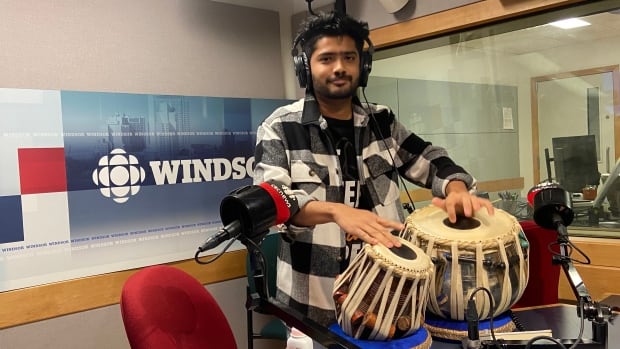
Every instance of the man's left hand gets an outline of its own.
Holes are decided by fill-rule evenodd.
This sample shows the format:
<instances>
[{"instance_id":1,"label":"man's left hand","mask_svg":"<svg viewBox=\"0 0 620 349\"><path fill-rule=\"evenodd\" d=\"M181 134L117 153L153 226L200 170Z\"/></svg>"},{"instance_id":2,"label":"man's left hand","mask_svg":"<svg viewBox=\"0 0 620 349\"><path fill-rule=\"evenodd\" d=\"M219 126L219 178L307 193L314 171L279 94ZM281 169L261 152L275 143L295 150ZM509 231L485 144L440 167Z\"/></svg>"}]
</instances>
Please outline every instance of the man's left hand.
<instances>
[{"instance_id":1,"label":"man's left hand","mask_svg":"<svg viewBox=\"0 0 620 349\"><path fill-rule=\"evenodd\" d=\"M455 223L457 219L457 215L468 217L472 217L474 213L484 207L485 207L490 215L494 215L494 208L491 202L485 198L481 198L469 192L463 182L455 180L449 183L446 190L447 194L446 198L438 198L436 197L432 199L432 204L446 211L450 222Z\"/></svg>"}]
</instances>

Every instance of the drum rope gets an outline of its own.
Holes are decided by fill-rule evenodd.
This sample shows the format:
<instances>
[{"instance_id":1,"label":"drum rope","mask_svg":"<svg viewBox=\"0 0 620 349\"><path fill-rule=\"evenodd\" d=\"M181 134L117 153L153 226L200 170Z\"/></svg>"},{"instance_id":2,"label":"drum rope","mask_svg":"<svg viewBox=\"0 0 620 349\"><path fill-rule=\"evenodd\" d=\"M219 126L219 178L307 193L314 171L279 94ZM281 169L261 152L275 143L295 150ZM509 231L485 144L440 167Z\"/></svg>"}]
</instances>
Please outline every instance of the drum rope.
<instances>
[{"instance_id":1,"label":"drum rope","mask_svg":"<svg viewBox=\"0 0 620 349\"><path fill-rule=\"evenodd\" d=\"M381 299L377 313L377 318L381 320L378 327L376 325L371 334L373 338L387 339L392 322L393 314L392 308L399 304L395 301L389 302L390 291L392 286L392 275L394 271L394 267L389 267L382 281L380 289L387 290L383 292L381 298L377 293L373 300L373 306L369 309L375 309L377 300ZM388 305L387 310L386 305Z\"/></svg>"},{"instance_id":2,"label":"drum rope","mask_svg":"<svg viewBox=\"0 0 620 349\"><path fill-rule=\"evenodd\" d=\"M514 243L517 248L516 248L519 259L519 285L517 298L519 299L523 294L529 280L529 263L525 263L525 257L523 251L521 247L521 235L523 234L523 239L525 236L521 230L518 234L514 236ZM528 250L529 248L529 242L528 244Z\"/></svg>"},{"instance_id":3,"label":"drum rope","mask_svg":"<svg viewBox=\"0 0 620 349\"><path fill-rule=\"evenodd\" d=\"M511 303L511 294L512 286L509 275L509 266L510 266L507 255L503 239L498 238L498 245L502 263L506 266L505 268L502 286L501 289L501 301L499 305L498 303L494 311L493 315L497 315L502 313L510 307ZM515 248L520 249L520 244Z\"/></svg>"},{"instance_id":4,"label":"drum rope","mask_svg":"<svg viewBox=\"0 0 620 349\"><path fill-rule=\"evenodd\" d=\"M431 285L429 297L429 302L432 309L434 313L439 314L441 313L439 307L437 294L438 282L440 280L436 280L436 273L431 278ZM435 239L431 238L428 241L425 252L427 255L431 256L435 255L432 253L434 246ZM412 240L415 242L418 240Z\"/></svg>"},{"instance_id":5,"label":"drum rope","mask_svg":"<svg viewBox=\"0 0 620 349\"><path fill-rule=\"evenodd\" d=\"M335 289L340 289L344 284L350 282L351 279L356 280L353 284L348 286L347 292L349 296L345 297L344 301L341 305L341 309L345 310L350 308L349 307L350 302L354 305L353 309L357 309L360 304L350 296L356 290L363 278L358 277L366 270L368 256L365 254L358 254L351 265L358 265L361 267L355 268L347 268L344 275L338 279L338 285ZM345 324L345 328L342 329L349 332L346 333L352 333L351 323L348 321L343 321L342 315L350 317L353 316L346 311L341 311L339 318L339 322ZM354 274L352 279L351 274Z\"/></svg>"},{"instance_id":6,"label":"drum rope","mask_svg":"<svg viewBox=\"0 0 620 349\"><path fill-rule=\"evenodd\" d=\"M483 261L484 259L484 254L482 246L478 245L476 249L476 287L483 287L487 289L490 289L489 277L488 273L484 267ZM482 293L477 295L476 303L478 308L477 311L480 318L484 318L488 317L492 310L490 306L490 302Z\"/></svg>"},{"instance_id":7,"label":"drum rope","mask_svg":"<svg viewBox=\"0 0 620 349\"><path fill-rule=\"evenodd\" d=\"M360 308L361 303L362 305L363 298L367 293L369 289L372 285L372 281L375 280L380 271L379 265L376 263L368 263L369 268L367 273L364 273L364 277L360 277L356 279L350 289L349 297L345 301L346 305L343 303L343 309L351 309L354 311ZM366 322L362 322L362 326L359 327L356 334L356 338L360 336ZM351 307L347 305L351 303L355 306ZM351 302L347 302L350 298Z\"/></svg>"},{"instance_id":8,"label":"drum rope","mask_svg":"<svg viewBox=\"0 0 620 349\"><path fill-rule=\"evenodd\" d=\"M463 289L461 281L460 283L461 273L461 267L459 262L458 264L459 252L459 246L457 241L453 241L451 244L451 249L452 257L450 281L451 297L450 296L451 301L450 308L451 314L456 314L457 318L460 319L464 318L464 308Z\"/></svg>"},{"instance_id":9,"label":"drum rope","mask_svg":"<svg viewBox=\"0 0 620 349\"><path fill-rule=\"evenodd\" d=\"M379 309L376 313L377 320L379 320L379 326L375 325L370 335L371 338L376 338L378 332L384 319L385 303L387 302L379 301L383 299L382 298L380 293L375 293L370 302L370 306L368 308L369 313L372 312L374 313L374 310L379 303ZM388 268L388 272L384 275L378 288L380 290L385 290L386 284L391 284L391 275L393 270L389 270L392 268ZM362 326L366 323L362 322Z\"/></svg>"}]
</instances>

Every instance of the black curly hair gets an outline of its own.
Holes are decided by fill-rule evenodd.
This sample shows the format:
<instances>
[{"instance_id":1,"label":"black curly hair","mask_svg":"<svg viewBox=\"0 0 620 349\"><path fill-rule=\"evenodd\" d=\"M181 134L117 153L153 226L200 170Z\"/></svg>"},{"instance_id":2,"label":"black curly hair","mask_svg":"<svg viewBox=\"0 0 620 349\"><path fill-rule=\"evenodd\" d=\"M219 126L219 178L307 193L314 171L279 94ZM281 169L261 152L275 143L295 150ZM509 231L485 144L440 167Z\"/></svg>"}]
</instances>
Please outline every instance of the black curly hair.
<instances>
[{"instance_id":1,"label":"black curly hair","mask_svg":"<svg viewBox=\"0 0 620 349\"><path fill-rule=\"evenodd\" d=\"M319 12L318 14L310 16L302 22L293 44L293 48L294 56L299 45L307 57L311 57L314 51L316 41L323 37L348 36L354 40L357 49L360 54L363 52L364 42L369 38L369 31L367 22L359 21L347 15L336 12L331 12L327 13Z\"/></svg>"}]
</instances>

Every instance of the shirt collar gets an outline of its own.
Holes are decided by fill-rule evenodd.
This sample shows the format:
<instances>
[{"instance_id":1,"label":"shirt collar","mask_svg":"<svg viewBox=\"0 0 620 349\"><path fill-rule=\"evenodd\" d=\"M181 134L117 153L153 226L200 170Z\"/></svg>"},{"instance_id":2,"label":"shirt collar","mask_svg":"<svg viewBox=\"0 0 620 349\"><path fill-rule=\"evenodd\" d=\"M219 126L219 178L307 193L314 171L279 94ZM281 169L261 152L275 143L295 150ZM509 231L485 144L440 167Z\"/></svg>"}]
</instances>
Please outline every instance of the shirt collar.
<instances>
[{"instance_id":1,"label":"shirt collar","mask_svg":"<svg viewBox=\"0 0 620 349\"><path fill-rule=\"evenodd\" d=\"M318 102L312 93L313 92L306 91L306 95L303 102L302 121L303 125L314 124L319 125L321 116L319 107ZM363 110L363 108L359 99L357 96L353 96L352 101L354 108L354 115L355 113L356 106Z\"/></svg>"}]
</instances>

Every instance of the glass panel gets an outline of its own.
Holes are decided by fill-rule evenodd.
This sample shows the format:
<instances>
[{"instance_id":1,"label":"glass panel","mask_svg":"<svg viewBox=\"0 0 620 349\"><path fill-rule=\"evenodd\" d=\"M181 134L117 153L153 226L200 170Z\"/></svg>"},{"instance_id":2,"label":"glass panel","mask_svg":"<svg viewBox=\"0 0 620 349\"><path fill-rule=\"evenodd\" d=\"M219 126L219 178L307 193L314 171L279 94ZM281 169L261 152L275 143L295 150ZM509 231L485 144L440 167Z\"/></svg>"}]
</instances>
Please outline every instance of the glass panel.
<instances>
[{"instance_id":1,"label":"glass panel","mask_svg":"<svg viewBox=\"0 0 620 349\"><path fill-rule=\"evenodd\" d=\"M620 11L617 1L601 1L490 26L375 52L372 74L365 93L369 100L391 106L402 123L424 138L447 149L453 159L463 166L481 182L524 177L524 188L516 191L519 209L526 214L515 217L523 219L530 218L531 210L523 210L523 201L530 187L550 177L557 182L554 165L552 139L559 137L594 135L596 149L593 153L601 180L597 180L595 200L586 200L592 189L587 186L572 193L577 218L569 228L570 234L589 234L620 237L620 182L615 162L620 136L615 134L616 124L620 125L620 85L619 81L620 45ZM552 26L551 22L574 17L587 22L585 26L569 29ZM514 200L514 194L501 190L488 196L501 207L505 207L507 195ZM549 162L545 162L545 148L549 154ZM427 203L415 203L419 207Z\"/></svg>"}]
</instances>

